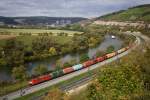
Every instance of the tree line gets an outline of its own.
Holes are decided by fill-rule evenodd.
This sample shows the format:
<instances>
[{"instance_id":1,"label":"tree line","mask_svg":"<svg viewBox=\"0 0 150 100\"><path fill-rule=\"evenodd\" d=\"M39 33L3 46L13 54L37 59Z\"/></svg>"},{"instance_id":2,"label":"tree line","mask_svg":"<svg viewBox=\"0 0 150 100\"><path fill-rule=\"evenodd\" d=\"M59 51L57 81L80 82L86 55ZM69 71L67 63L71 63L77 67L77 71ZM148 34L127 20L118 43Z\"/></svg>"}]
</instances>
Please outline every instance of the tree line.
<instances>
[{"instance_id":1,"label":"tree line","mask_svg":"<svg viewBox=\"0 0 150 100\"><path fill-rule=\"evenodd\" d=\"M89 48L91 48L95 46L101 42L102 40L102 39L101 35L97 34L92 34L84 33L86 34L77 35L73 36L71 42L63 44L57 43L55 39L50 37L44 36L39 36L35 39L33 39L32 44L31 46L26 45L21 41L17 40L17 38L10 39L6 41L5 45L0 47L0 64L1 68L6 66L12 69L13 74L14 73L13 77L15 77L15 79L18 79L18 76L23 79L26 78L27 75L24 70L26 69L25 67L25 63L34 60L43 59L48 57L52 57L65 54L67 53L71 53L83 51ZM45 71L41 71L43 75L47 70L45 67L42 67L40 66L35 69L35 73L38 73L38 69L44 70ZM84 55L80 58L83 60L88 56ZM16 73L17 69L20 74L16 75ZM68 63L69 66L69 64L71 65L75 63ZM24 75L23 73L22 71L24 71ZM67 64L66 62L65 67Z\"/></svg>"}]
</instances>

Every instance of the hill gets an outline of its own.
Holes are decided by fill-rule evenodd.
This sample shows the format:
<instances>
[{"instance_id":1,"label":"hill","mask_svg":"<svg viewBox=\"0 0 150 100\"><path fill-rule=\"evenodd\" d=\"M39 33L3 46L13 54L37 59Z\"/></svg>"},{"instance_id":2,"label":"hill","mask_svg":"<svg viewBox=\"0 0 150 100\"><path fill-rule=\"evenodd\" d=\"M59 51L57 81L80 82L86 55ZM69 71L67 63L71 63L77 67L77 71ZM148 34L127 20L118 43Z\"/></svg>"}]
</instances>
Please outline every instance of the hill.
<instances>
[{"instance_id":1,"label":"hill","mask_svg":"<svg viewBox=\"0 0 150 100\"><path fill-rule=\"evenodd\" d=\"M77 17L49 17L41 16L25 17L6 17L0 16L0 24L9 25L63 25L76 23L80 21L84 20L87 18Z\"/></svg>"},{"instance_id":2,"label":"hill","mask_svg":"<svg viewBox=\"0 0 150 100\"><path fill-rule=\"evenodd\" d=\"M98 20L103 20L107 21L111 20L112 22L112 20L117 21L139 21L150 22L150 4L144 4L146 5L141 5L134 7L126 9L128 10L123 10L116 12L115 12L101 16L95 19Z\"/></svg>"}]
</instances>

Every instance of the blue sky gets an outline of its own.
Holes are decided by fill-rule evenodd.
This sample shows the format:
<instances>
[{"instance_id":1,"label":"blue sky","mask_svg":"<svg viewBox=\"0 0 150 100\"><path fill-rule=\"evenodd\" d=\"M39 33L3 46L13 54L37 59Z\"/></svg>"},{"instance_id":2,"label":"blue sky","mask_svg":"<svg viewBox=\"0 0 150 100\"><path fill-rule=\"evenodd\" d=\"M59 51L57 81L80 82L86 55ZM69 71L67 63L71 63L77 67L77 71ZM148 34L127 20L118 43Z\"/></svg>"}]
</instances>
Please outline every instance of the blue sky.
<instances>
[{"instance_id":1,"label":"blue sky","mask_svg":"<svg viewBox=\"0 0 150 100\"><path fill-rule=\"evenodd\" d=\"M94 17L101 16L101 15L116 11L124 9L126 9L129 7L130 7L142 4L150 4L150 0L0 0L0 16L42 16L61 17L89 17L87 18Z\"/></svg>"}]
</instances>

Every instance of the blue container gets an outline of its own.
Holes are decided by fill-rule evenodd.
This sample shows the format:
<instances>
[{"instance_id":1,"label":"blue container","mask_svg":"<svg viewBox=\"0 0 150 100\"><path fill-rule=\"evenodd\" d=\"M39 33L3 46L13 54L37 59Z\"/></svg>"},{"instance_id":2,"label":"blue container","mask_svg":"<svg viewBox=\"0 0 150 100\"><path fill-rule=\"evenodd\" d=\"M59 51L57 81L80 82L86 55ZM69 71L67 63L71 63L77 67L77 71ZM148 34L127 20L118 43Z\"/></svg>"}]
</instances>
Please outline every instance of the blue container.
<instances>
[{"instance_id":1,"label":"blue container","mask_svg":"<svg viewBox=\"0 0 150 100\"><path fill-rule=\"evenodd\" d=\"M81 64L76 65L72 66L75 71L78 70L82 69L83 67L83 65Z\"/></svg>"}]
</instances>

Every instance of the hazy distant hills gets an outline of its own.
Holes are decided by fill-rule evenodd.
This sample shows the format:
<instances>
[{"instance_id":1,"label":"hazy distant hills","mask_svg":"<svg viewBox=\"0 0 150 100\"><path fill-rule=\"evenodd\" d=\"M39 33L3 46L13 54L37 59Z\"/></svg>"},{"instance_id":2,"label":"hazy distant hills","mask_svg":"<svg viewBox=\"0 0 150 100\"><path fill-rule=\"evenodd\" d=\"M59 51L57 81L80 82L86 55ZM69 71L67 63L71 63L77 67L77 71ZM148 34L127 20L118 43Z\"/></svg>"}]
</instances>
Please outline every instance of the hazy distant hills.
<instances>
[{"instance_id":1,"label":"hazy distant hills","mask_svg":"<svg viewBox=\"0 0 150 100\"><path fill-rule=\"evenodd\" d=\"M141 5L134 7L128 8L127 10L123 10L116 12L114 12L109 14L103 15L105 16L101 16L99 17L95 19L97 20L101 20L110 21L114 20L115 21L139 21L150 22L150 4L144 4L146 5Z\"/></svg>"},{"instance_id":2,"label":"hazy distant hills","mask_svg":"<svg viewBox=\"0 0 150 100\"><path fill-rule=\"evenodd\" d=\"M128 8L127 10L123 10L116 12L115 12L98 17L90 20L85 19L87 18L77 17L48 17L42 16L26 17L6 17L0 16L0 25L40 25L44 26L46 25L55 26L71 24L79 22L84 23L90 22L96 20L113 21L142 21L150 23L150 4L144 4L146 5L142 5L134 7Z\"/></svg>"},{"instance_id":3,"label":"hazy distant hills","mask_svg":"<svg viewBox=\"0 0 150 100\"><path fill-rule=\"evenodd\" d=\"M63 25L76 23L81 21L86 20L86 18L78 17L46 17L42 16L28 17L6 17L0 16L0 24L11 25Z\"/></svg>"}]
</instances>

